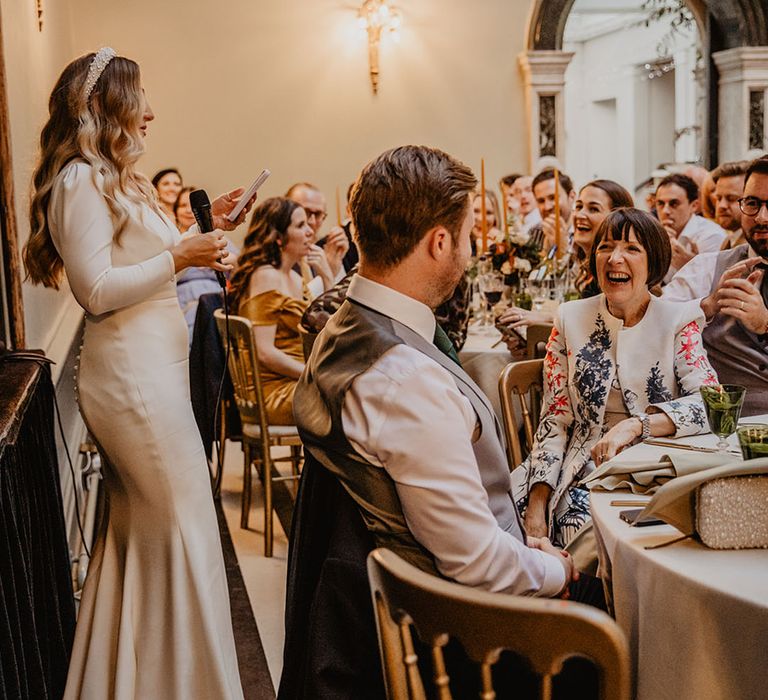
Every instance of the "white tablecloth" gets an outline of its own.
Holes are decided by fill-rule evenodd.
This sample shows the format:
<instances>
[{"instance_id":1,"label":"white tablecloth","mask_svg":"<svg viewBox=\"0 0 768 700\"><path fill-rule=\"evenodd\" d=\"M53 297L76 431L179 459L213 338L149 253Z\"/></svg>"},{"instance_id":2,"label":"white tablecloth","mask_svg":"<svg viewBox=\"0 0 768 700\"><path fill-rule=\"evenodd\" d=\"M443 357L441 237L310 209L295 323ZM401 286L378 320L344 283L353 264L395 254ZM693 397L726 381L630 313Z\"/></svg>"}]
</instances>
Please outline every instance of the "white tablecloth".
<instances>
[{"instance_id":1,"label":"white tablecloth","mask_svg":"<svg viewBox=\"0 0 768 700\"><path fill-rule=\"evenodd\" d=\"M506 365L512 361L512 356L503 342L493 347L495 343L501 339L501 335L495 328L491 328L492 334L484 334L473 323L469 328L466 342L459 355L462 366L467 373L485 393L488 397L500 421L502 417L498 387L499 376Z\"/></svg>"},{"instance_id":2,"label":"white tablecloth","mask_svg":"<svg viewBox=\"0 0 768 700\"><path fill-rule=\"evenodd\" d=\"M768 698L768 571L768 550L717 551L689 539L657 550L645 550L645 546L670 541L681 534L670 525L635 528L620 520L619 513L623 508L609 505L612 500L648 500L623 492L591 492L592 513L600 552L600 572L611 589L616 619L628 637L634 665L635 685L638 700L740 700ZM666 449L641 445L630 449L645 457L652 448L661 456ZM697 444L710 445L715 437L707 434L696 439Z\"/></svg>"}]
</instances>

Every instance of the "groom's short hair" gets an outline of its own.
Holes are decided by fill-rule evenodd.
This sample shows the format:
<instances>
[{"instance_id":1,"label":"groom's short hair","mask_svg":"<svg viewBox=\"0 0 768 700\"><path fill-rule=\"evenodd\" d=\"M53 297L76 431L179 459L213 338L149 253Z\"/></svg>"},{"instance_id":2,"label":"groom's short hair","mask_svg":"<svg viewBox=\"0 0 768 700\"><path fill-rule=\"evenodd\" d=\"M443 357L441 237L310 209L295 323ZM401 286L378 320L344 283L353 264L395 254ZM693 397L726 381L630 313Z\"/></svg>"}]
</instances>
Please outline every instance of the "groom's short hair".
<instances>
[{"instance_id":1,"label":"groom's short hair","mask_svg":"<svg viewBox=\"0 0 768 700\"><path fill-rule=\"evenodd\" d=\"M350 209L356 232L356 240L363 262L380 269L391 268L407 257L416 247L428 231L437 226L444 226L451 234L455 243L469 206L469 195L476 188L477 180L469 168L451 156L439 150L422 146L403 146L387 151L365 166L358 178L351 194Z\"/></svg>"}]
</instances>

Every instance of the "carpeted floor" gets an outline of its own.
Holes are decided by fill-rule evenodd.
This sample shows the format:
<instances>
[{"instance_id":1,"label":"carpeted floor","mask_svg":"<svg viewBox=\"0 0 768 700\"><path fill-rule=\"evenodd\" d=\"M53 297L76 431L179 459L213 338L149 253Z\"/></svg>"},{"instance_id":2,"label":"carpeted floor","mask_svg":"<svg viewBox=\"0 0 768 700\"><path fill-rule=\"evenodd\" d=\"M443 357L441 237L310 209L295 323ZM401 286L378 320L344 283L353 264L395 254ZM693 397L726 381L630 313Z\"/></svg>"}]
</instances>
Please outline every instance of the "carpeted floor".
<instances>
[{"instance_id":1,"label":"carpeted floor","mask_svg":"<svg viewBox=\"0 0 768 700\"><path fill-rule=\"evenodd\" d=\"M222 508L220 502L216 502L216 508L223 549L226 573L229 587L232 619L240 673L245 700L273 700L276 696L258 628ZM290 532L290 528L294 499L292 489L286 486L285 482L278 482L273 484L273 499L275 512L285 532Z\"/></svg>"},{"instance_id":2,"label":"carpeted floor","mask_svg":"<svg viewBox=\"0 0 768 700\"><path fill-rule=\"evenodd\" d=\"M229 586L232 620L239 667L245 700L272 700L276 697L258 629L231 539L220 503L216 502L216 508L221 536L227 578Z\"/></svg>"}]
</instances>

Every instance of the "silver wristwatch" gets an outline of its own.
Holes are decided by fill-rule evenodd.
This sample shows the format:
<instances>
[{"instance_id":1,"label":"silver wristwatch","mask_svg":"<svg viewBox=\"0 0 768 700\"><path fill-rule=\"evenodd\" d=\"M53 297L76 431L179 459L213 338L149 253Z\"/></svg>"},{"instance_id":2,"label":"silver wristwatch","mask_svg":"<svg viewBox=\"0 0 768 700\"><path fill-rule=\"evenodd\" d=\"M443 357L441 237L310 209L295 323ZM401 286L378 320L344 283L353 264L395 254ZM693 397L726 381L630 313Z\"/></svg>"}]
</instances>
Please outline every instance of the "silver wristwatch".
<instances>
[{"instance_id":1,"label":"silver wristwatch","mask_svg":"<svg viewBox=\"0 0 768 700\"><path fill-rule=\"evenodd\" d=\"M640 420L642 429L640 438L643 442L650 437L650 416L646 413L641 413L634 416Z\"/></svg>"}]
</instances>

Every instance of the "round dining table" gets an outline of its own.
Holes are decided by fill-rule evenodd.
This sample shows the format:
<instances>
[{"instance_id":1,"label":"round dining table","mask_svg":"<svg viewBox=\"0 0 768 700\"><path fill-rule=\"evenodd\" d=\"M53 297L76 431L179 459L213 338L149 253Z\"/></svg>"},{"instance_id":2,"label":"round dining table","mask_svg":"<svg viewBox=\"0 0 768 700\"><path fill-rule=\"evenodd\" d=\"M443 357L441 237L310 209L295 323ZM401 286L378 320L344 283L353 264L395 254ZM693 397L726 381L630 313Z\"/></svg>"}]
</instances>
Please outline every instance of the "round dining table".
<instances>
[{"instance_id":1,"label":"round dining table","mask_svg":"<svg viewBox=\"0 0 768 700\"><path fill-rule=\"evenodd\" d=\"M768 681L765 676L768 665L768 549L713 550L693 538L681 539L681 533L669 524L635 527L620 519L619 513L632 501L641 506L649 498L623 491L591 491L590 498L599 556L599 574L603 579L616 619L628 638L633 664L635 696L640 700L755 700L768 697ZM644 459L669 453L670 448L641 444L624 451L623 457ZM680 441L701 446L714 446L715 436L708 434ZM749 418L750 422L768 422L768 416Z\"/></svg>"}]
</instances>

